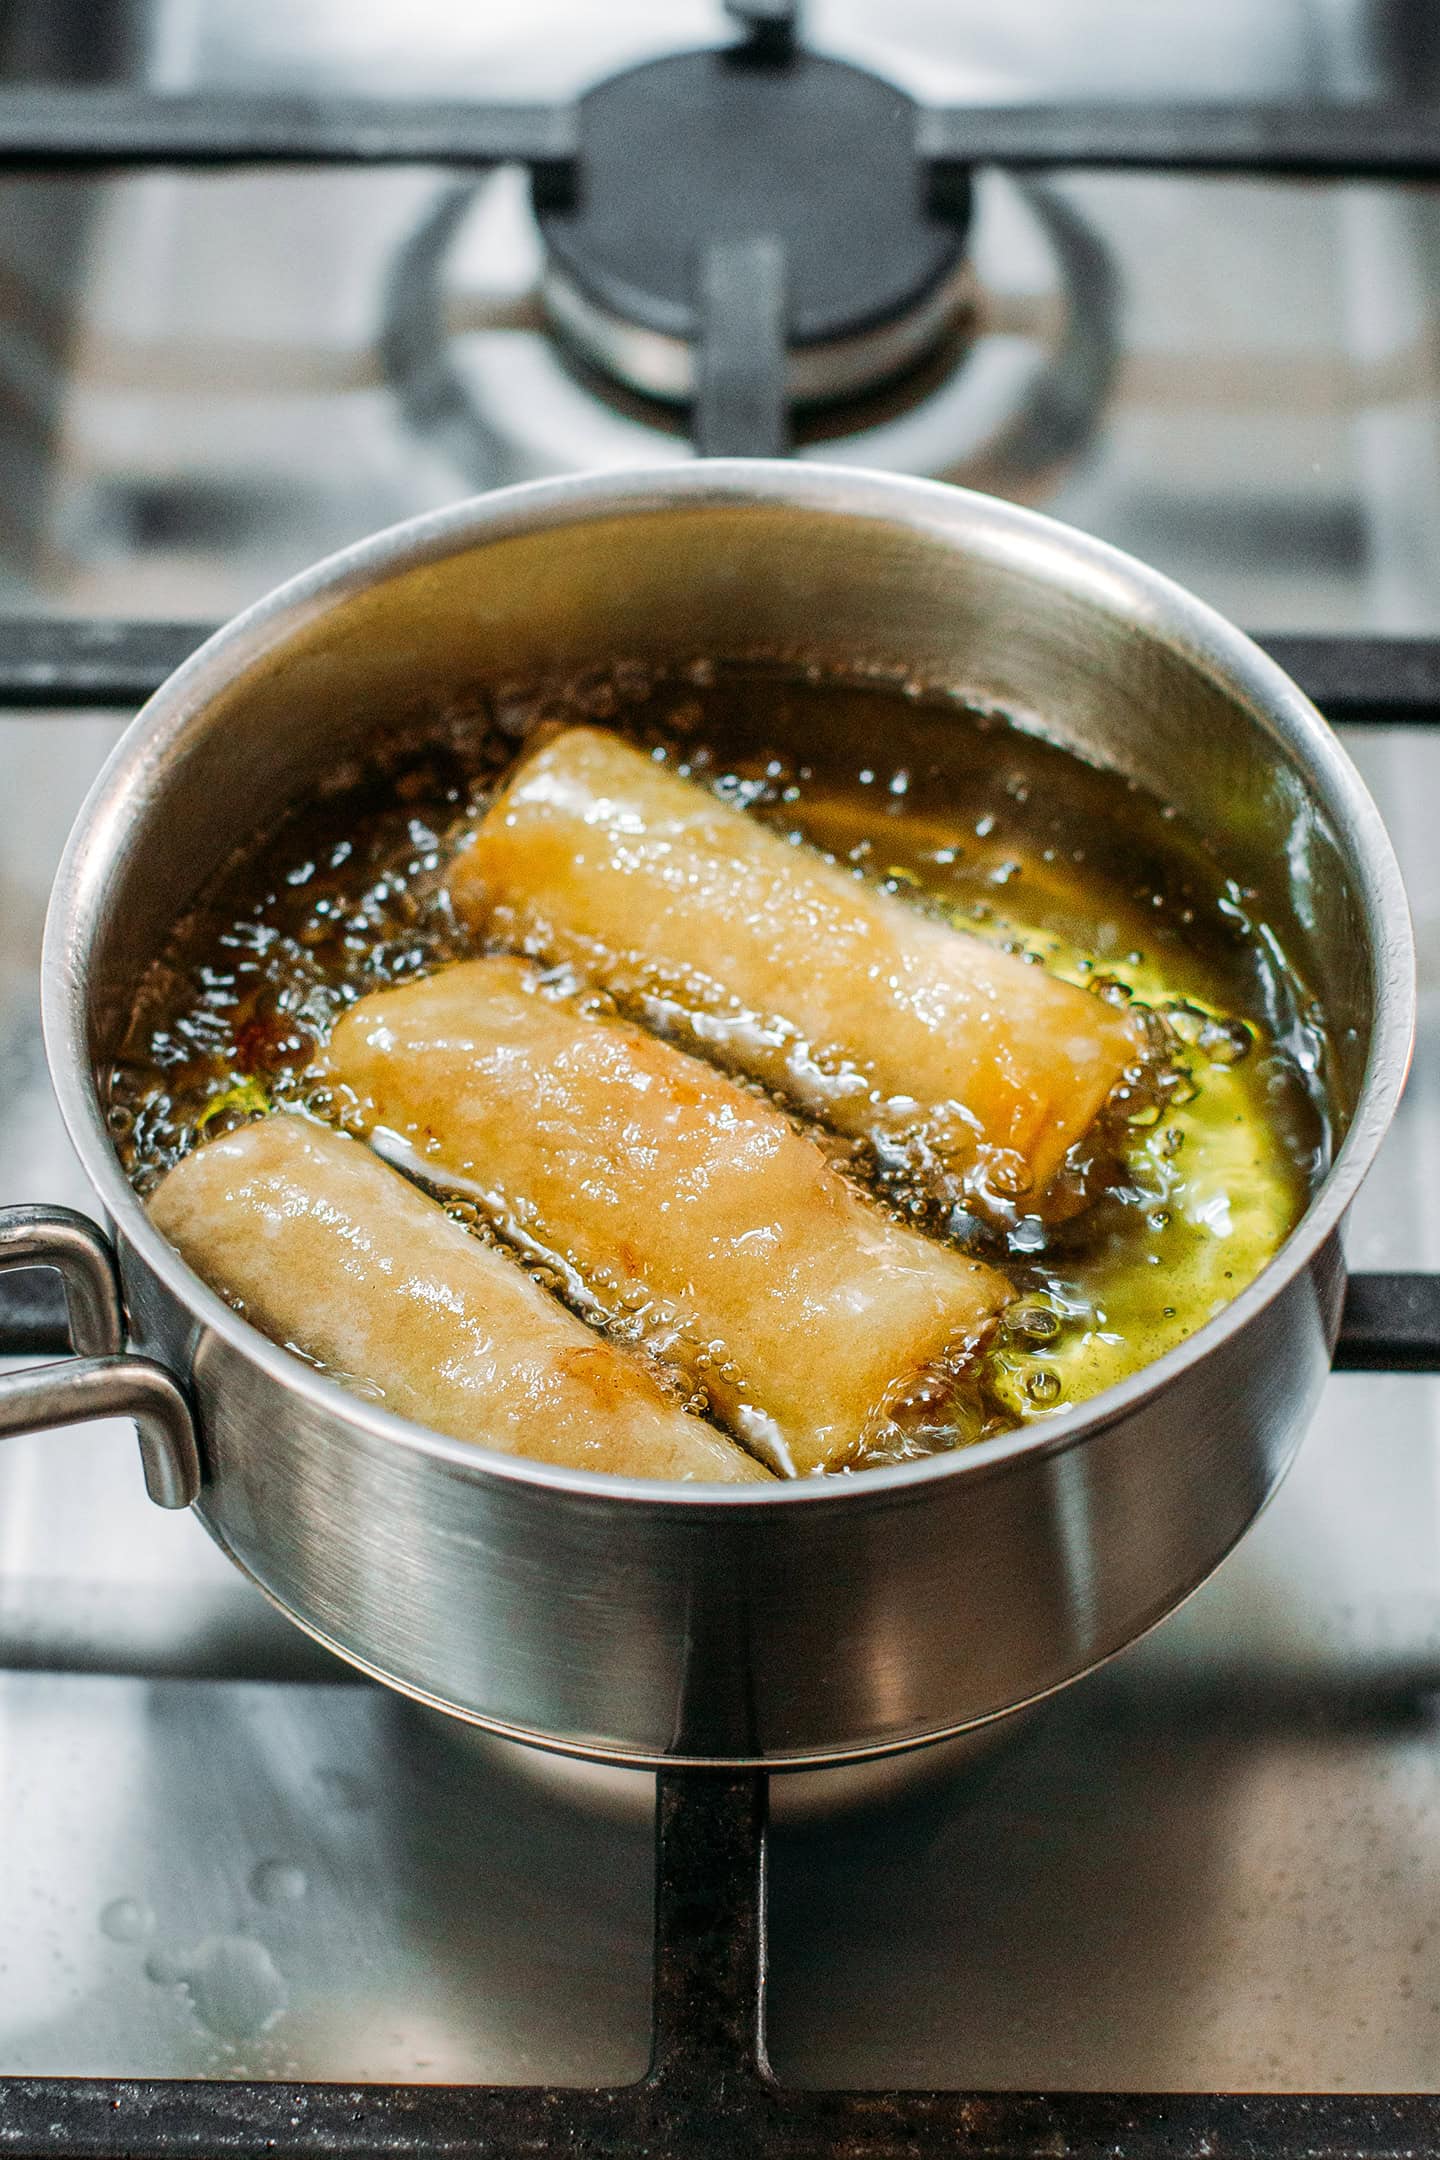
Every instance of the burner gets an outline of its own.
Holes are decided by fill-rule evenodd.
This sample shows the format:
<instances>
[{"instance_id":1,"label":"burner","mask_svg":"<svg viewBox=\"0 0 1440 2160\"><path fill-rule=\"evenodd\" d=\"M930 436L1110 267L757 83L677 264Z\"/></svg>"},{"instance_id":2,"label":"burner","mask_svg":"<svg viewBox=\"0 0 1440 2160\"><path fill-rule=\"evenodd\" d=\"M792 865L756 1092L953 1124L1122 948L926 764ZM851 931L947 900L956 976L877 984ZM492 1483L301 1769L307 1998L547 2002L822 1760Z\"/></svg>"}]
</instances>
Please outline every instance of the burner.
<instances>
[{"instance_id":1,"label":"burner","mask_svg":"<svg viewBox=\"0 0 1440 2160\"><path fill-rule=\"evenodd\" d=\"M798 454L930 475L1037 504L1049 500L1093 438L1114 374L1119 304L1114 269L1099 238L1073 206L1042 186L984 170L976 176L963 304L933 351L883 388L801 413L795 429ZM410 428L437 453L436 486L453 489L456 475L477 489L580 467L664 462L690 455L684 403L636 394L557 337L541 300L547 265L523 175L503 171L485 182L443 189L398 253L388 284L381 347L386 375ZM656 333L660 346L689 362L689 346Z\"/></svg>"},{"instance_id":2,"label":"burner","mask_svg":"<svg viewBox=\"0 0 1440 2160\"><path fill-rule=\"evenodd\" d=\"M383 369L410 427L477 489L572 468L667 460L691 454L699 377L722 380L751 359L766 399L778 396L781 368L796 454L931 474L1027 501L1051 497L1091 438L1114 378L1118 310L1115 280L1103 245L1063 195L996 171L947 168L940 192L916 152L922 108L888 78L797 46L787 0L730 0L750 39L739 48L669 55L605 79L579 100L573 192L563 197L512 169L443 189L397 255L387 286L380 342Z\"/></svg>"},{"instance_id":3,"label":"burner","mask_svg":"<svg viewBox=\"0 0 1440 2160\"><path fill-rule=\"evenodd\" d=\"M750 46L665 57L603 81L579 101L581 193L572 206L535 205L548 258L541 293L552 326L583 360L636 392L678 404L693 397L697 290L704 257L715 242L763 237L777 241L783 253L792 401L812 406L850 397L896 378L937 347L963 314L970 291L965 245L971 203L964 183L942 217L926 209L915 148L918 107L901 89L860 69L810 52Z\"/></svg>"}]
</instances>

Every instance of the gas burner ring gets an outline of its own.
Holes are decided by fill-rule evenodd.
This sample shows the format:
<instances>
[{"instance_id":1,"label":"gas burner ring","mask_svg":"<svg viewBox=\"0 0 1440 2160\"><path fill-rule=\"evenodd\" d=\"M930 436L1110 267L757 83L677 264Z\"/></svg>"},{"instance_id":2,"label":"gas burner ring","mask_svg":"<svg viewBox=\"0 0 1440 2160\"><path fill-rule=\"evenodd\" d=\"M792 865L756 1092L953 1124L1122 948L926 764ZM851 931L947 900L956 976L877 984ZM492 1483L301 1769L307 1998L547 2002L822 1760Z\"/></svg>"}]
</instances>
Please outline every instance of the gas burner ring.
<instances>
[{"instance_id":1,"label":"gas burner ring","mask_svg":"<svg viewBox=\"0 0 1440 2160\"><path fill-rule=\"evenodd\" d=\"M812 408L850 400L897 379L924 360L963 324L974 308L976 285L970 262L962 260L929 295L898 320L818 345L790 346L787 367L788 398L796 408ZM615 313L591 297L552 258L542 272L540 295L544 315L560 340L584 362L624 388L667 404L688 405L695 392L695 348L693 340L656 330Z\"/></svg>"},{"instance_id":2,"label":"gas burner ring","mask_svg":"<svg viewBox=\"0 0 1440 2160\"><path fill-rule=\"evenodd\" d=\"M579 193L574 203L552 204L541 191L534 207L547 258L541 293L552 327L585 363L639 394L683 404L693 396L699 289L706 254L715 244L760 237L778 246L783 264L789 395L797 405L823 405L877 388L923 361L962 321L972 292L965 251L970 212L969 185L950 192L943 216L928 202L916 148L921 109L898 86L855 66L802 50L765 65L744 48L693 51L653 61L601 81L579 101Z\"/></svg>"},{"instance_id":3,"label":"gas burner ring","mask_svg":"<svg viewBox=\"0 0 1440 2160\"><path fill-rule=\"evenodd\" d=\"M966 279L973 277L973 302L934 352L884 390L799 414L799 452L924 474L1036 503L1049 499L1090 441L1109 397L1117 358L1122 303L1104 243L1071 202L1040 184L989 171L977 175ZM671 396L640 396L575 357L573 342L556 336L539 297L546 268L526 193L517 175L442 189L397 254L387 286L381 341L384 371L406 422L473 488L594 464L625 464L685 456L684 407ZM675 368L677 355L647 346L644 363ZM496 261L508 266L498 287L492 280Z\"/></svg>"}]
</instances>

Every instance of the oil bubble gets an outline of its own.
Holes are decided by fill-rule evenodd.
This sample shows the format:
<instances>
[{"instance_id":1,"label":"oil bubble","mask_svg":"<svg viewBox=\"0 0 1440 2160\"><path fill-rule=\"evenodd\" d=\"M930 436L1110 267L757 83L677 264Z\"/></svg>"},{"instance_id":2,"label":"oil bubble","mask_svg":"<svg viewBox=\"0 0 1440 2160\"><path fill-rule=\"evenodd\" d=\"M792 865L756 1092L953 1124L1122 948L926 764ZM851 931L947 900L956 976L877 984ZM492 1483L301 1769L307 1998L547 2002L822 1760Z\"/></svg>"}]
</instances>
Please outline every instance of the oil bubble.
<instances>
[{"instance_id":1,"label":"oil bubble","mask_svg":"<svg viewBox=\"0 0 1440 2160\"><path fill-rule=\"evenodd\" d=\"M1197 1048L1213 1063L1226 1066L1238 1064L1249 1054L1254 1042L1253 1030L1242 1020L1208 1020L1198 1035Z\"/></svg>"},{"instance_id":2,"label":"oil bubble","mask_svg":"<svg viewBox=\"0 0 1440 2160\"><path fill-rule=\"evenodd\" d=\"M988 1166L985 1181L994 1192L1005 1198L1013 1199L1022 1197L1032 1189L1033 1178L1023 1157L1015 1153L997 1151Z\"/></svg>"},{"instance_id":3,"label":"oil bubble","mask_svg":"<svg viewBox=\"0 0 1440 2160\"><path fill-rule=\"evenodd\" d=\"M1061 1330L1061 1317L1049 1307L1031 1304L1012 1307L1005 1315L1005 1326L1008 1332L1034 1342L1052 1342Z\"/></svg>"}]
</instances>

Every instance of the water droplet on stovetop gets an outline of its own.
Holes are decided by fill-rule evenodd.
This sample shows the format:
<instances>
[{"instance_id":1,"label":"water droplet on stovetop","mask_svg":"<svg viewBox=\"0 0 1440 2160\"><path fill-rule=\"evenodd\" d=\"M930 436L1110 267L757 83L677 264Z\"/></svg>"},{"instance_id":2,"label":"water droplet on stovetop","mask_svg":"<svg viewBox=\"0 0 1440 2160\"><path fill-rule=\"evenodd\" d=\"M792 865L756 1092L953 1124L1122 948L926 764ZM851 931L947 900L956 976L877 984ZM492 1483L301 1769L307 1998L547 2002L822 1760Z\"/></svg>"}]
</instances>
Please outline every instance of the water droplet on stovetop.
<instances>
[{"instance_id":1,"label":"water droplet on stovetop","mask_svg":"<svg viewBox=\"0 0 1440 2160\"><path fill-rule=\"evenodd\" d=\"M270 1906L281 1905L298 1901L306 1895L308 1888L307 1876L297 1864L280 1859L270 1859L258 1864L250 1879L251 1893L258 1902Z\"/></svg>"},{"instance_id":2,"label":"water droplet on stovetop","mask_svg":"<svg viewBox=\"0 0 1440 2160\"><path fill-rule=\"evenodd\" d=\"M152 1933L155 1923L154 1913L147 1905L131 1897L120 1897L107 1904L101 1912L99 1923L102 1932L111 1940L120 1943L137 1943Z\"/></svg>"},{"instance_id":3,"label":"water droplet on stovetop","mask_svg":"<svg viewBox=\"0 0 1440 2160\"><path fill-rule=\"evenodd\" d=\"M265 1946L252 1937L234 1934L206 1937L191 1950L177 1952L155 1951L147 1960L145 1970L148 1978L160 1985L184 1985L198 2020L221 2040L236 2042L270 2029L288 2005L288 1989Z\"/></svg>"}]
</instances>

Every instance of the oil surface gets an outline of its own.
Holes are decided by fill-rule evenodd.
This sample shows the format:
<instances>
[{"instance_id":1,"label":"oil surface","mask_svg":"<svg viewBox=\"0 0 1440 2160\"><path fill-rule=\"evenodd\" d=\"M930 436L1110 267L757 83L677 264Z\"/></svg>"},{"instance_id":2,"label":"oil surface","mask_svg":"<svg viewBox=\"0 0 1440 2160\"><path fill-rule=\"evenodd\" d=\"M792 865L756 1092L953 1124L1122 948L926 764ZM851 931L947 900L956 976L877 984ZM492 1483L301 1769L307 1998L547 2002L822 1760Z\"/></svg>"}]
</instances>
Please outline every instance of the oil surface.
<instances>
[{"instance_id":1,"label":"oil surface","mask_svg":"<svg viewBox=\"0 0 1440 2160\"><path fill-rule=\"evenodd\" d=\"M488 702L346 774L228 867L147 978L121 1059L108 1074L108 1121L129 1175L143 1194L195 1143L283 1104L344 1125L348 1108L312 1068L337 1013L357 997L485 949L450 911L445 872L532 729L561 720L606 721L757 817L953 922L1109 999L1144 1009L1155 1056L1130 1096L1111 1106L1112 1161L1077 1213L1055 1225L1017 1211L1004 1226L936 1216L857 1151L826 1145L891 1208L999 1264L1017 1293L977 1373L930 1376L872 1448L872 1461L929 1452L1052 1415L1137 1370L1205 1323L1254 1277L1294 1226L1329 1158L1324 1020L1265 924L1198 834L1130 785L974 707L876 686L698 666L670 681L630 669ZM565 1295L565 1275L545 1253L520 1252L543 1282ZM628 1319L577 1300L587 1319L635 1339ZM458 1199L451 1207L478 1235L506 1234Z\"/></svg>"}]
</instances>

